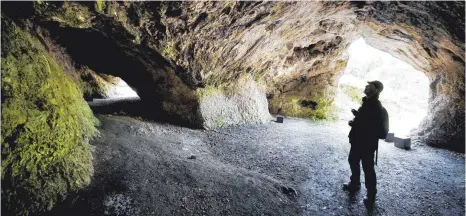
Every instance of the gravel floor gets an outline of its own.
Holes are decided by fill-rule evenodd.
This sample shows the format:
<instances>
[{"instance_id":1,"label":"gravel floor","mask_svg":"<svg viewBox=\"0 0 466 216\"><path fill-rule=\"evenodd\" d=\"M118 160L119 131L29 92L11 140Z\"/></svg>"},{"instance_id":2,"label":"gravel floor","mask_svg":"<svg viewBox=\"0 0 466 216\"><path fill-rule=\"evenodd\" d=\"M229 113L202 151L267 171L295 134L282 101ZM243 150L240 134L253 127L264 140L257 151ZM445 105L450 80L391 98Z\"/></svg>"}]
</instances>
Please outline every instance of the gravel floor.
<instances>
[{"instance_id":1,"label":"gravel floor","mask_svg":"<svg viewBox=\"0 0 466 216\"><path fill-rule=\"evenodd\" d=\"M342 123L322 124L300 119L286 119L283 124L275 123L229 127L213 131L195 130L166 124L146 122L123 116L99 115L101 136L92 142L95 149L95 172L91 186L81 192L72 195L51 213L58 215L268 215L465 215L465 178L464 155L441 149L437 149L415 143L410 151L397 148L391 143L380 142L378 165L376 169L378 180L377 202L373 210L367 210L362 202L365 189L351 197L341 189L341 184L348 180L350 174L347 156L350 147L347 141L348 126Z\"/></svg>"}]
</instances>

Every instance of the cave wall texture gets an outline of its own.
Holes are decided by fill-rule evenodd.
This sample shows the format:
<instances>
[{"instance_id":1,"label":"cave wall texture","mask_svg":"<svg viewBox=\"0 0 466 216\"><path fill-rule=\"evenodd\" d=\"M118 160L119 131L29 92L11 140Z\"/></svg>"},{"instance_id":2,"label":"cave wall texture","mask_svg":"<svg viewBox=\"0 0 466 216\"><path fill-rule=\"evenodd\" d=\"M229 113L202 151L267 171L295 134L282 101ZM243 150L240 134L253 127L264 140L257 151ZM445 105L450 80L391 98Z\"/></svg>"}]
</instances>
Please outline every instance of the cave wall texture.
<instances>
[{"instance_id":1,"label":"cave wall texture","mask_svg":"<svg viewBox=\"0 0 466 216\"><path fill-rule=\"evenodd\" d=\"M464 2L202 2L116 2L112 1L82 2L42 2L2 2L2 19L8 19L48 49L44 52L50 54L65 71L72 71L71 76L77 76L75 83L86 97L99 91L98 83L89 86L89 80L80 79L97 73L119 76L135 89L150 110L159 111L184 124L197 127L212 128L224 125L270 121L270 112L317 119L331 119L330 113L338 79L346 66L348 58L346 50L351 42L362 36L368 44L409 63L426 74L431 82L428 115L421 124L418 133L423 140L430 145L449 148L464 152L465 138L464 75L465 63ZM8 74L3 58L9 54L2 48L2 109L4 104L4 74ZM320 104L316 110L302 106L302 101L316 101ZM2 110L2 126L5 125L4 115L9 116ZM2 39L10 36L2 31ZM5 141L2 136L2 155Z\"/></svg>"},{"instance_id":2,"label":"cave wall texture","mask_svg":"<svg viewBox=\"0 0 466 216\"><path fill-rule=\"evenodd\" d=\"M41 2L17 4L13 3L5 4L2 13L16 19L27 20L31 27L39 26L48 31L51 39L64 48L77 64L84 65L97 72L119 76L136 89L141 98L156 110L161 109L175 118L190 125L209 128L215 125L224 125L248 122L264 122L271 118L264 111L254 107L260 99L250 104L251 100L235 100L241 104L237 109L211 110L216 108L203 103L218 100L219 105L245 94L238 91L239 80L247 77L267 99L270 112L319 119L328 118L339 77L346 66L348 57L345 51L351 42L360 37L364 37L368 44L407 62L425 73L431 81L428 116L421 125L419 133L429 144L464 149L464 2L234 2L98 2ZM320 103L317 110L301 106L301 102L311 100ZM230 118L235 115L246 116L247 120L240 118ZM227 99L222 99L217 94L221 94Z\"/></svg>"}]
</instances>

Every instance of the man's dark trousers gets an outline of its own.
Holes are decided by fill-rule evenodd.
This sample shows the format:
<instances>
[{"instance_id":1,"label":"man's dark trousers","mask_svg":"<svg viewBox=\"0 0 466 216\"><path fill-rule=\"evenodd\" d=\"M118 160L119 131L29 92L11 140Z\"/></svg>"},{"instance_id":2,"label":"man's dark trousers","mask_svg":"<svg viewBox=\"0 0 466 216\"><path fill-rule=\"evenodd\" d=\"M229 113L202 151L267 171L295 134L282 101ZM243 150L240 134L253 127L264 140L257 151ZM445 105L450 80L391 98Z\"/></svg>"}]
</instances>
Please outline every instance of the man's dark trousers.
<instances>
[{"instance_id":1,"label":"man's dark trousers","mask_svg":"<svg viewBox=\"0 0 466 216\"><path fill-rule=\"evenodd\" d=\"M375 149L370 148L366 148L352 144L352 145L348 159L352 173L351 178L351 182L358 186L360 183L360 161L362 161L362 166L364 171L365 179L365 185L368 193L376 193L376 175L374 167L374 157Z\"/></svg>"}]
</instances>

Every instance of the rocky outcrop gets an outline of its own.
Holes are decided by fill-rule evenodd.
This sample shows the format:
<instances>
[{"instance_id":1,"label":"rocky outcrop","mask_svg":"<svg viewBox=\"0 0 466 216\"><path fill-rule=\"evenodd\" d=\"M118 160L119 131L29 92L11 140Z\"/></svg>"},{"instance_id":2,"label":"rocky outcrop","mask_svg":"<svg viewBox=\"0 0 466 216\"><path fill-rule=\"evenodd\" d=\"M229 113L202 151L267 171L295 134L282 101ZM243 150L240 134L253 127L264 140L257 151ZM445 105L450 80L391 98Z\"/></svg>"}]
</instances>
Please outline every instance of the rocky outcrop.
<instances>
[{"instance_id":1,"label":"rocky outcrop","mask_svg":"<svg viewBox=\"0 0 466 216\"><path fill-rule=\"evenodd\" d=\"M229 89L217 88L203 89L199 91L200 105L200 115L203 116L205 128L214 128L225 125L251 123L264 123L272 119L268 111L268 106L265 94L265 86L260 86L250 77L252 76L245 75L238 80L234 85L234 87Z\"/></svg>"},{"instance_id":2,"label":"rocky outcrop","mask_svg":"<svg viewBox=\"0 0 466 216\"><path fill-rule=\"evenodd\" d=\"M425 72L431 81L429 113L418 132L429 144L464 149L464 15L464 2L233 2L96 2L38 2L22 7L21 19L28 18L35 24L46 28L57 43L65 47L70 55L77 63L85 65L97 72L111 74L122 78L137 90L139 96L153 106L159 108L181 121L198 126L213 125L205 121L217 122L230 118L228 112L220 111L231 102L226 95L218 96L219 110L202 111L210 102L199 97L198 92L216 88L219 92L231 92L239 78L246 74L252 75L255 85L264 85L270 111L318 119L330 117L335 87L347 61L346 49L351 42L363 36L368 44L408 62L418 69ZM259 112L253 111L255 104L251 102L248 113L256 113L254 119L264 119L264 110ZM319 103L315 109L301 105L305 100ZM241 119L230 123L247 122ZM11 4L5 8L15 8ZM218 120L208 120L214 117Z\"/></svg>"}]
</instances>

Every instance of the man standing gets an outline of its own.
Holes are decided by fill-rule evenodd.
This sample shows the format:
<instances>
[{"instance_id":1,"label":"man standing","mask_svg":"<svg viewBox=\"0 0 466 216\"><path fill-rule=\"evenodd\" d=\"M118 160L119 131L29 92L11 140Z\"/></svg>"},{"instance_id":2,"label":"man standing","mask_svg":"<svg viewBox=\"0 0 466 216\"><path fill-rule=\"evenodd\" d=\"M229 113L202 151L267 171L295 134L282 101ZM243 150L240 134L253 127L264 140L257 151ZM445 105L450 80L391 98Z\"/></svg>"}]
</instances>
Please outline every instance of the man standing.
<instances>
[{"instance_id":1,"label":"man standing","mask_svg":"<svg viewBox=\"0 0 466 216\"><path fill-rule=\"evenodd\" d=\"M365 185L368 193L364 199L365 206L371 206L375 201L375 197L377 192L376 187L376 175L374 167L374 154L378 146L379 132L383 119L383 107L378 99L379 95L383 89L383 84L378 81L370 81L366 86L364 92L366 96L362 98L363 104L357 111L353 109L351 110L355 118L348 123L352 127L348 137L351 147L348 160L350 165L352 176L351 174L350 182L344 184L343 189L350 192L354 192L360 189L360 162L361 160L365 176Z\"/></svg>"}]
</instances>

